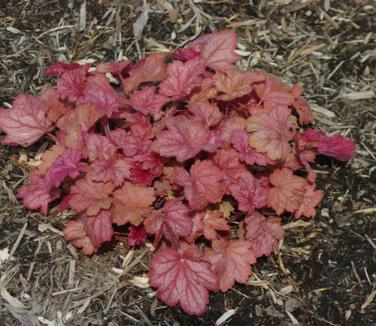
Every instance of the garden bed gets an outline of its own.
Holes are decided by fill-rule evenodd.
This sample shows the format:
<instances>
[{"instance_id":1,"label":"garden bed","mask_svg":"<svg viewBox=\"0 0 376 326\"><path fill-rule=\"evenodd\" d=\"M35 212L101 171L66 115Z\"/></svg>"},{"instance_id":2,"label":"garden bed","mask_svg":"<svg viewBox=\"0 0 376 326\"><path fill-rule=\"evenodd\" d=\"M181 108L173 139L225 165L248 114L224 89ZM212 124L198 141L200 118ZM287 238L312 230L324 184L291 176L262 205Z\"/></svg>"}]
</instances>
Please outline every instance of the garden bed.
<instances>
[{"instance_id":1,"label":"garden bed","mask_svg":"<svg viewBox=\"0 0 376 326\"><path fill-rule=\"evenodd\" d=\"M117 60L123 56L135 60L147 53L172 51L196 36L214 29L231 28L238 34L243 68L264 71L287 82L300 84L314 111L317 127L328 132L335 132L354 139L359 146L354 157L348 164L322 158L315 166L318 176L318 185L326 194L315 218L287 224L285 236L279 254L260 260L253 269L254 273L247 285L239 285L226 293L211 294L208 313L201 318L189 317L177 308L168 308L156 299L154 289L148 287L143 276L148 272L147 266L152 254L148 248L132 250L121 244L92 257L86 257L67 244L62 235L63 221L70 217L52 211L48 217L26 211L16 200L16 190L25 178L25 166L33 164L33 160L45 143L41 140L30 149L22 150L0 145L0 252L5 257L7 247L13 256L0 264L0 313L5 325L63 324L68 325L172 325L177 322L183 325L213 325L224 313L233 314L226 322L230 325L254 324L259 325L289 324L298 321L304 325L370 325L375 323L376 303L371 299L375 294L376 270L375 257L376 247L375 198L376 168L375 135L376 125L375 112L376 38L371 26L376 24L376 9L373 1L329 1L253 1L253 6L247 1L183 1L176 7L169 6L169 1L152 1L148 22L139 40L134 39L132 25L141 13L143 7L136 1L87 1L86 8L73 1L12 1L0 7L0 52L2 60L0 67L1 103L6 106L22 91L36 94L46 82L52 82L43 75L46 67L59 60L94 62Z\"/></svg>"}]
</instances>

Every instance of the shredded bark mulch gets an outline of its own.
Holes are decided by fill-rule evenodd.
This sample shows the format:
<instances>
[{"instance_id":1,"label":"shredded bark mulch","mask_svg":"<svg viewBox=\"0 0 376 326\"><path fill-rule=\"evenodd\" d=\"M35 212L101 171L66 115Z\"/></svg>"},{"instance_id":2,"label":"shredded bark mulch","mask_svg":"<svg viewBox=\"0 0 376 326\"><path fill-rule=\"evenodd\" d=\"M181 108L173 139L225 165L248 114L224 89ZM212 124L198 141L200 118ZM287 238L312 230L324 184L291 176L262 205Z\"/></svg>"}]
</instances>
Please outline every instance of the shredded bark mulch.
<instances>
[{"instance_id":1,"label":"shredded bark mulch","mask_svg":"<svg viewBox=\"0 0 376 326\"><path fill-rule=\"evenodd\" d=\"M45 84L54 82L43 75L46 67L59 60L95 63L129 58L135 60L150 52L170 52L205 32L226 28L234 29L239 37L240 64L244 69L263 70L288 82L302 85L305 97L311 102L318 127L328 132L335 132L355 139L358 145L355 157L348 164L320 158L314 169L319 173L319 186L327 192L316 217L310 220L291 221L286 227L286 235L279 253L258 263L247 285L238 286L226 293L211 294L208 314L199 318L189 317L176 308L168 308L156 299L155 292L147 283L148 262L152 254L150 247L132 250L119 243L98 255L86 257L66 243L62 235L63 224L71 216L53 211L47 217L24 210L16 198L17 188L26 180L27 168L37 163L39 153L49 144L43 139L28 150L0 145L0 311L1 325L277 325L376 325L376 111L376 2L371 0L321 1L270 0L232 1L165 0L135 1L0 0L0 106L8 107L17 94L23 92L38 93ZM142 13L149 17L144 27L139 18Z\"/></svg>"}]
</instances>

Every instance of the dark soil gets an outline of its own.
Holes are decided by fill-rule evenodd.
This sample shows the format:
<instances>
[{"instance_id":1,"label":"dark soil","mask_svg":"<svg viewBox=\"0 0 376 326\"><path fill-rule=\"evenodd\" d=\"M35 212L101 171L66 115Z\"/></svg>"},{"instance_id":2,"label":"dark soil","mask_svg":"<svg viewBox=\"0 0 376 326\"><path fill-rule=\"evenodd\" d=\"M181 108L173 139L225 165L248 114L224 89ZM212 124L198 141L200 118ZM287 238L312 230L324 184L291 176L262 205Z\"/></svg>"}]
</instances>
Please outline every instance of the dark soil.
<instances>
[{"instance_id":1,"label":"dark soil","mask_svg":"<svg viewBox=\"0 0 376 326\"><path fill-rule=\"evenodd\" d=\"M120 278L112 268L127 269L122 263L129 250L118 244L113 250L88 258L68 246L59 231L68 217L53 213L48 217L25 211L15 199L16 189L25 177L24 163L20 163L20 157L33 158L43 141L28 149L0 147L0 250L13 247L23 227L27 225L14 254L14 258L0 266L0 325L213 325L228 309L236 309L235 314L225 322L229 325L293 325L296 320L302 325L376 325L376 300L365 305L368 296L376 289L376 138L375 83L376 69L376 2L371 0L323 1L196 1L150 1L151 13L141 39L135 42L132 25L142 11L142 4L137 1L87 1L86 28L78 31L79 13L83 1L64 0L8 1L0 0L0 105L6 106L21 92L38 93L43 85L54 82L44 76L44 69L57 60L92 59L98 61L114 61L121 54L135 60L139 55L164 49L172 50L201 32L222 28L234 28L246 54L242 64L250 69L261 69L292 82L301 84L309 101L320 108L314 111L318 127L329 132L339 132L356 140L358 147L355 157L347 164L321 158L316 166L319 176L319 186L327 193L315 218L302 225L288 229L280 253L257 263L250 285L237 286L225 294L211 294L208 313L200 318L186 316L179 308L169 308L156 301L153 288L141 289L129 284L127 280L147 272L148 250L135 250L133 260L137 262ZM5 299L3 287L24 306L18 307ZM355 100L347 94L368 92L367 98ZM74 284L67 285L72 263L75 271ZM56 229L40 229L47 223Z\"/></svg>"}]
</instances>

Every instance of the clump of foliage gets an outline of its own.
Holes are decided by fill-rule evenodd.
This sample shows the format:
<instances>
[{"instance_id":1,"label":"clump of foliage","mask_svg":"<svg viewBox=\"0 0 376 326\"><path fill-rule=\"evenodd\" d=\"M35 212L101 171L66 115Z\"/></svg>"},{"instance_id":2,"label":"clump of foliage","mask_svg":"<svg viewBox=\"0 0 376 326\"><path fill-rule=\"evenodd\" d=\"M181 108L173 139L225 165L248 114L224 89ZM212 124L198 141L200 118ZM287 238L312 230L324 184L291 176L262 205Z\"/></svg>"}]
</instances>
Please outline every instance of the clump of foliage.
<instances>
[{"instance_id":1,"label":"clump of foliage","mask_svg":"<svg viewBox=\"0 0 376 326\"><path fill-rule=\"evenodd\" d=\"M19 189L18 195L26 208L47 214L49 206L59 198L59 210L71 209L77 216L65 225L64 237L87 255L93 255L105 243L126 235L130 246L140 245L148 239L154 239L154 246L158 248L150 263L149 283L158 289L158 297L169 306L179 304L187 314L202 315L208 303L208 291L228 291L236 282L245 283L251 274L251 267L259 257L271 255L284 235L282 217L286 220L314 216L316 207L323 198L323 191L315 188L316 175L311 166L319 153L340 160L348 160L356 146L350 139L303 127L312 124L312 112L299 86L289 86L261 72L241 72L234 64L239 58L235 51L237 44L236 34L228 29L204 35L173 54L151 54L134 65L128 61L99 64L95 67L58 62L47 70L47 75L58 77L56 88L46 87L39 96L23 94L16 98L11 108L0 110L0 130L6 133L3 143L28 147L47 133L54 144L42 154L42 164L30 172L28 182Z\"/></svg>"}]
</instances>

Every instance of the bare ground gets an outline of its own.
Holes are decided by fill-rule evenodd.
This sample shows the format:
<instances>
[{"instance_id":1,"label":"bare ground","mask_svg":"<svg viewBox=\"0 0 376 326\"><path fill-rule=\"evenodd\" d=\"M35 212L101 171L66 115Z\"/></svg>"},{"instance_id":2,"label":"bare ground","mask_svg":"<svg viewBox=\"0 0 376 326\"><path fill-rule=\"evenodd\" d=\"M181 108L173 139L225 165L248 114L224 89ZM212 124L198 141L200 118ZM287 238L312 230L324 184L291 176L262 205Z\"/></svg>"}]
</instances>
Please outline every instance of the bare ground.
<instances>
[{"instance_id":1,"label":"bare ground","mask_svg":"<svg viewBox=\"0 0 376 326\"><path fill-rule=\"evenodd\" d=\"M15 196L17 187L25 180L27 167L43 145L42 141L29 150L0 146L0 257L5 257L8 249L12 257L0 264L0 325L213 325L224 313L234 312L224 323L231 325L374 325L376 321L376 244L376 153L375 149L376 117L376 32L376 2L371 0L323 1L298 1L286 0L264 1L168 1L164 0L150 1L149 19L140 39L134 38L132 25L143 10L139 1L86 1L69 1L63 0L8 1L0 0L0 104L6 107L19 92L38 93L44 83L53 83L42 74L46 67L58 60L112 61L124 57L135 59L154 51L171 51L203 32L223 28L232 28L238 33L243 67L247 69L262 69L287 81L301 84L314 109L318 127L329 132L337 132L355 139L359 145L355 157L347 164L321 159L316 166L320 187L327 192L315 218L300 224L289 224L280 253L258 263L248 285L239 286L225 294L211 294L209 312L202 318L188 317L179 310L163 306L155 297L155 291L143 283L151 253L148 248L131 250L119 244L99 255L87 258L67 244L62 236L63 221L70 217L52 212L48 217L28 212L20 206Z\"/></svg>"}]
</instances>

